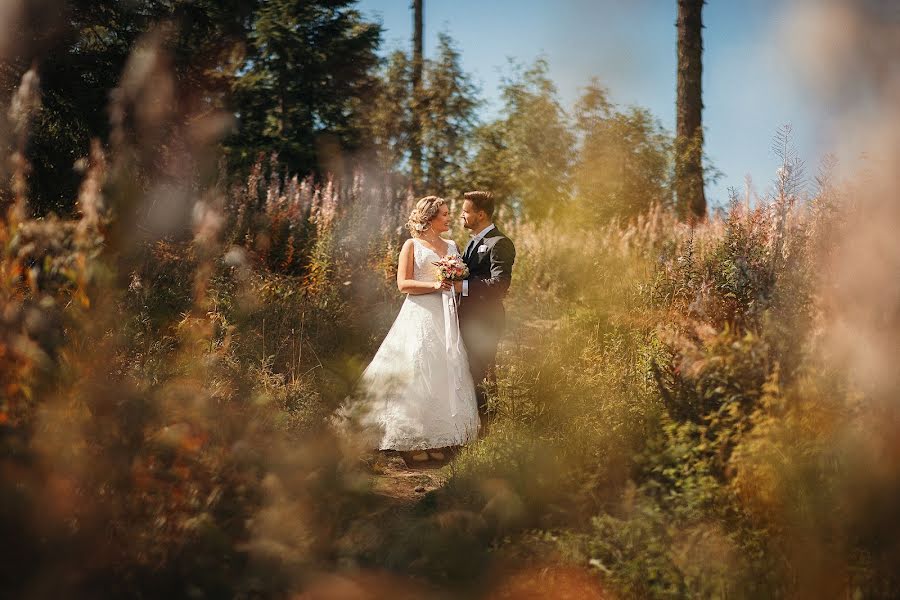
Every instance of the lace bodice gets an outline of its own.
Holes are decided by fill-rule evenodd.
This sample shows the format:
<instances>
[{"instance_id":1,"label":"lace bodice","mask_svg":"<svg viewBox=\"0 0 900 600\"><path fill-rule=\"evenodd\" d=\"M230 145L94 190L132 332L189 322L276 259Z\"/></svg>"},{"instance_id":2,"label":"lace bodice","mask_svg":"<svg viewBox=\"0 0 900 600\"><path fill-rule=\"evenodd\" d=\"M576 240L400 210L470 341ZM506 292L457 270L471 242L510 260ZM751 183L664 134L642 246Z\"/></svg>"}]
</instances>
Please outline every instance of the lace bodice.
<instances>
[{"instance_id":1,"label":"lace bodice","mask_svg":"<svg viewBox=\"0 0 900 600\"><path fill-rule=\"evenodd\" d=\"M439 272L437 267L433 263L443 258L430 248L416 238L412 238L414 246L414 279L418 281L437 281L439 278ZM446 240L448 245L447 255L459 255L460 253L454 241L452 240Z\"/></svg>"}]
</instances>

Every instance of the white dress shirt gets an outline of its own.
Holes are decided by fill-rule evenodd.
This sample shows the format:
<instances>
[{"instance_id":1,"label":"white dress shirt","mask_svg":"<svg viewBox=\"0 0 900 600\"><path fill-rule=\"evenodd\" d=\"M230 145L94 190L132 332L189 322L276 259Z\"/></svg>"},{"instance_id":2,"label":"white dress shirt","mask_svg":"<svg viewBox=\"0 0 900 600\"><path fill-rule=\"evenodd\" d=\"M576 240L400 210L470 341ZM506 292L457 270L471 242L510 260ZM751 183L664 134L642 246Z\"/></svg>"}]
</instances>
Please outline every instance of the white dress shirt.
<instances>
[{"instance_id":1,"label":"white dress shirt","mask_svg":"<svg viewBox=\"0 0 900 600\"><path fill-rule=\"evenodd\" d=\"M483 229L473 237L471 242L472 248L472 253L477 252L477 248L479 243L485 236L488 233L496 226L492 223ZM467 297L468 295L468 279L462 281L462 296Z\"/></svg>"}]
</instances>

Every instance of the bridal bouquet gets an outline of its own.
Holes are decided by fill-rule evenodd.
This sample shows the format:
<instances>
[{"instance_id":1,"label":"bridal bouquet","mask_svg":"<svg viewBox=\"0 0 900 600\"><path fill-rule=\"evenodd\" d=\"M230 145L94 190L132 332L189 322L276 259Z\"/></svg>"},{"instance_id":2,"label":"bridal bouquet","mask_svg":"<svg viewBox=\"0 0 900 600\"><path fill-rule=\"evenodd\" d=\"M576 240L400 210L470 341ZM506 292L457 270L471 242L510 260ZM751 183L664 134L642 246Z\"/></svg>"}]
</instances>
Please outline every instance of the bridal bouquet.
<instances>
[{"instance_id":1,"label":"bridal bouquet","mask_svg":"<svg viewBox=\"0 0 900 600\"><path fill-rule=\"evenodd\" d=\"M469 277L469 269L463 261L461 257L457 255L447 255L440 260L432 263L439 269L440 279L450 281L460 281Z\"/></svg>"}]
</instances>

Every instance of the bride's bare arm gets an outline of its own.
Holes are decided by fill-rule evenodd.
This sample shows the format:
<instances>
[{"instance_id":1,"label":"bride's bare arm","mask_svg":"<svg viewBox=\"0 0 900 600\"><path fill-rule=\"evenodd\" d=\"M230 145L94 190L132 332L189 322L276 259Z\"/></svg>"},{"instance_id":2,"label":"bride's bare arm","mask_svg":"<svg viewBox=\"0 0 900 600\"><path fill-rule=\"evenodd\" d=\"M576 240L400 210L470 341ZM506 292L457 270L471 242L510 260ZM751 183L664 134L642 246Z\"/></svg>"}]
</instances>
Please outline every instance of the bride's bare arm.
<instances>
[{"instance_id":1,"label":"bride's bare arm","mask_svg":"<svg viewBox=\"0 0 900 600\"><path fill-rule=\"evenodd\" d=\"M414 279L414 243L412 239L408 239L404 244L400 252L398 265L397 280L397 287L401 293L417 295L422 294L432 293L439 290L443 287L442 282L431 282L419 281Z\"/></svg>"}]
</instances>

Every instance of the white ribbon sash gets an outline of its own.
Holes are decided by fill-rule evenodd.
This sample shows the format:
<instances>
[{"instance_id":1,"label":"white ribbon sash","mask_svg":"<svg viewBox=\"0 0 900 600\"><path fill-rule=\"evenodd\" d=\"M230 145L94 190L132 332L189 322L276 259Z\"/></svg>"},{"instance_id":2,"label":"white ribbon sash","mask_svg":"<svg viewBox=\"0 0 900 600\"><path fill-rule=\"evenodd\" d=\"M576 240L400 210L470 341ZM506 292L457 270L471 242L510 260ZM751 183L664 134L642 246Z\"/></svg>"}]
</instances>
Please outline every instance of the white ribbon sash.
<instances>
[{"instance_id":1,"label":"white ribbon sash","mask_svg":"<svg viewBox=\"0 0 900 600\"><path fill-rule=\"evenodd\" d=\"M461 390L461 381L462 377L459 371L463 363L462 356L461 337L458 316L458 307L455 293L452 289L442 291L445 329L445 346L447 353L448 377L450 398L453 398L455 393ZM452 417L456 416L457 403L452 402Z\"/></svg>"}]
</instances>

